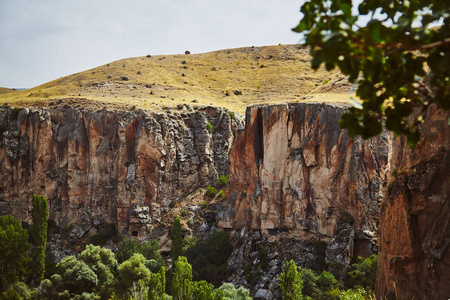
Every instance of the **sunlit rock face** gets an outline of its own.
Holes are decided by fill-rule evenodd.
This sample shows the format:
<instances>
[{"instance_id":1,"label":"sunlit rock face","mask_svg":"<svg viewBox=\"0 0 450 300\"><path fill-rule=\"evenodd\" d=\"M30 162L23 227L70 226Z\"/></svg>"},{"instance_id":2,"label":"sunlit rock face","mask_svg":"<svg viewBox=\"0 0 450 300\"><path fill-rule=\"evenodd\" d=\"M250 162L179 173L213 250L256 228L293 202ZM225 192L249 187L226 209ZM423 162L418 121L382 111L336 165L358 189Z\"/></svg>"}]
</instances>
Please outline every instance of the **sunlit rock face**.
<instances>
[{"instance_id":1,"label":"sunlit rock face","mask_svg":"<svg viewBox=\"0 0 450 300\"><path fill-rule=\"evenodd\" d=\"M414 150L408 149L405 139L396 139L393 145L392 170L392 178L387 188L386 196L381 207L379 238L380 249L378 261L377 288L377 297L392 299L447 299L450 295L450 151L450 127L448 123L450 114L442 112L432 106L427 110L426 121L421 127L422 139Z\"/></svg>"},{"instance_id":2,"label":"sunlit rock face","mask_svg":"<svg viewBox=\"0 0 450 300\"><path fill-rule=\"evenodd\" d=\"M339 266L334 274L341 278L351 258L357 255L366 256L379 250L377 294L380 298L395 293L402 299L410 299L415 295L431 299L439 299L449 294L450 270L449 146L450 142L449 115L430 107L422 130L423 139L413 151L408 148L405 140L386 133L367 141L349 138L347 132L339 128L338 121L346 107L334 104L295 103L269 106L252 106L247 109L245 127L226 110L212 107L157 114L140 111L91 111L69 108L47 109L24 109L0 108L0 214L12 214L24 221L30 221L31 195L35 193L45 195L49 202L50 218L62 226L73 224L65 230L67 236L80 242L97 231L103 224L114 223L123 236L158 237L170 244L167 223L163 223L164 217L170 215L172 204L182 205L193 194L203 196L199 189L215 184L220 175L230 174L225 198L204 209L199 206L194 209L198 221L190 230L204 237L217 228L230 232L235 249L229 261L230 270L235 272L231 280L239 284L246 284L242 269L247 262L258 267L258 249L273 261L253 292L278 294L271 280L278 275L285 259L294 259L297 264L311 268L329 268ZM58 257L66 255L64 243L55 235L52 244Z\"/></svg>"},{"instance_id":3,"label":"sunlit rock face","mask_svg":"<svg viewBox=\"0 0 450 300\"><path fill-rule=\"evenodd\" d=\"M172 201L182 201L183 197L198 188L215 183L219 175L229 174L229 155L233 142L235 129L240 127L238 120L233 120L227 111L219 108L205 108L194 111L183 111L172 114L151 115L143 111L131 112L91 111L80 109L22 109L0 108L1 139L0 144L0 214L12 214L25 221L29 221L31 197L32 193L41 194L47 197L50 211L49 217L61 225L80 224L86 231L77 235L91 234L99 224L115 223L122 234L143 237L150 233L153 225L158 223ZM208 121L214 128L214 133L207 129Z\"/></svg>"},{"instance_id":4,"label":"sunlit rock face","mask_svg":"<svg viewBox=\"0 0 450 300\"><path fill-rule=\"evenodd\" d=\"M345 108L337 105L311 104L291 104L293 105L253 106L247 110L245 130L238 133L230 155L231 171L231 182L228 200L230 211L220 219L219 224L222 228L238 229L245 227L249 229L261 229L273 235L287 235L306 239L312 237L329 241L334 233L339 219L344 213L349 215L357 236L364 235L362 231L371 232L377 227L378 217L378 206L384 194L383 184L388 178L392 137L385 133L378 137L367 141L349 138L348 134L338 126L338 121Z\"/></svg>"}]
</instances>

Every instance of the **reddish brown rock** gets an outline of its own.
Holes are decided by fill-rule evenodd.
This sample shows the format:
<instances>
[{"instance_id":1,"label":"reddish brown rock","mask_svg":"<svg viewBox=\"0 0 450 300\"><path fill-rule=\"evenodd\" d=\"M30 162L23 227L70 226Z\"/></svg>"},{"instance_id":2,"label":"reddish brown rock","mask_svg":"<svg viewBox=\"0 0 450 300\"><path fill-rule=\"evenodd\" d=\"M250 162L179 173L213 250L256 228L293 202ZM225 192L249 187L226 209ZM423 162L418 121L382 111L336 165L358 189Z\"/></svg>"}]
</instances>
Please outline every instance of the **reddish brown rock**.
<instances>
[{"instance_id":1,"label":"reddish brown rock","mask_svg":"<svg viewBox=\"0 0 450 300\"><path fill-rule=\"evenodd\" d=\"M41 194L47 197L50 211L49 217L60 225L78 224L87 229L85 235L93 234L93 224L115 223L123 236L131 234L144 237L151 232L152 226L160 221L162 213L168 211L171 201L182 201L183 196L199 188L215 183L219 175L229 173L229 154L234 138L233 131L240 126L236 120L232 120L228 112L222 109L206 108L193 112L153 115L144 112L94 111L75 109L15 109L2 107L0 111L1 138L0 143L0 214L12 214L24 221L28 221L32 193ZM214 134L207 129L208 121L215 127Z\"/></svg>"},{"instance_id":2,"label":"reddish brown rock","mask_svg":"<svg viewBox=\"0 0 450 300\"><path fill-rule=\"evenodd\" d=\"M345 214L350 215L356 232L354 240L358 243L363 231L373 232L378 224L378 205L384 195L383 185L389 173L390 149L392 140L390 135L384 134L374 139L367 141L349 138L347 132L339 128L338 121L346 108L338 105L312 104L298 104L267 106L254 106L247 109L245 129L237 134L230 156L231 181L228 201L229 211L219 217L219 226L230 230L255 229L270 234L273 239L287 236L302 239L314 239L329 242L333 236L339 219ZM350 251L342 259L345 264L353 253L353 237L350 244L346 246Z\"/></svg>"},{"instance_id":3,"label":"reddish brown rock","mask_svg":"<svg viewBox=\"0 0 450 300\"><path fill-rule=\"evenodd\" d=\"M448 299L450 295L450 164L450 127L447 123L450 115L431 107L428 112L427 121L422 127L422 140L413 151L408 148L404 139L397 139L394 144L392 161L393 169L393 178L388 187L388 192L381 208L380 225L380 251L378 260L377 295L379 299L389 298L406 299Z\"/></svg>"}]
</instances>

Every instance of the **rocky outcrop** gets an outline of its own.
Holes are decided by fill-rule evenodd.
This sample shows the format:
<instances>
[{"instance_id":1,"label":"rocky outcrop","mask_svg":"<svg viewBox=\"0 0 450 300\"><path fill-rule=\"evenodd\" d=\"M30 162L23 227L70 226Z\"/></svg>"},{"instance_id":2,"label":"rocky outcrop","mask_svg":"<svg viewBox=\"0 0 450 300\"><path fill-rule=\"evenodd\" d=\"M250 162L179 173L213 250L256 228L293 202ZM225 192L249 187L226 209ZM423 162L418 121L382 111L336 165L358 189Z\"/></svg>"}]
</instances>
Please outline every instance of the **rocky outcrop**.
<instances>
[{"instance_id":1,"label":"rocky outcrop","mask_svg":"<svg viewBox=\"0 0 450 300\"><path fill-rule=\"evenodd\" d=\"M229 278L233 283L250 287L255 295L260 290L270 290L277 299L280 294L273 280L282 271L283 261L294 259L297 265L317 270L329 269L337 278L344 279L346 268L355 255L367 256L378 251L374 238L379 216L379 205L384 196L384 187L390 172L391 149L393 138L388 132L372 140L352 139L337 124L346 107L341 105L297 103L288 105L254 106L247 109L245 129L237 133L230 157L231 174L227 202L228 209L218 212L218 226L232 233L235 249L229 262L229 268L234 274ZM262 263L261 253L266 253L271 265ZM250 278L245 270L252 270Z\"/></svg>"},{"instance_id":2,"label":"rocky outcrop","mask_svg":"<svg viewBox=\"0 0 450 300\"><path fill-rule=\"evenodd\" d=\"M414 151L407 148L405 139L396 139L393 148L393 177L387 188L387 194L381 209L379 237L380 241L380 249L378 261L377 294L378 299L436 299L448 299L450 295L450 146L450 127L448 123L450 114L439 111L434 107L430 107L427 112L427 122L422 125L422 139Z\"/></svg>"},{"instance_id":3,"label":"rocky outcrop","mask_svg":"<svg viewBox=\"0 0 450 300\"><path fill-rule=\"evenodd\" d=\"M413 152L409 149L404 139L395 139L388 132L368 141L349 138L347 132L339 128L338 120L347 107L334 104L298 103L268 106L252 106L247 109L245 128L224 109L208 107L193 111L183 106L181 111L153 114L142 111L91 111L69 108L47 109L26 109L0 108L0 214L12 214L24 221L28 221L32 193L44 194L49 201L50 218L65 229L51 244L56 257L65 256L68 248L104 228L105 224L114 223L123 236L162 237L167 241L167 225L161 221L176 208L186 204L184 225L193 227L191 232L204 237L217 228L230 232L234 248L229 264L232 274L230 281L252 287L252 293L263 299L278 298L280 294L273 279L281 272L283 261L293 259L301 266L319 270L327 268L339 277L343 277L345 268L356 254L364 256L377 252L376 231L381 222L377 296L388 296L396 291L405 300L416 294L435 299L448 295L449 268L449 148L450 128L447 124L449 115L429 107L427 121L422 127L423 139ZM202 193L199 188L215 184L219 175L230 174L225 199L207 207L191 200ZM385 198L386 185L390 181L388 194ZM391 181L391 173L398 177ZM380 217L379 208L384 198Z\"/></svg>"},{"instance_id":4,"label":"rocky outcrop","mask_svg":"<svg viewBox=\"0 0 450 300\"><path fill-rule=\"evenodd\" d=\"M119 111L91 111L70 108L50 109L28 109L0 108L0 210L0 214L12 214L24 221L29 221L31 195L35 193L46 196L49 204L49 217L61 226L77 224L74 237L81 237L94 233L100 224L115 223L122 235L143 237L149 235L171 203L182 202L183 196L201 187L215 183L219 175L229 174L229 154L234 138L234 131L240 127L239 121L235 119L224 109L208 107L193 111L184 106L184 110L161 114L152 114L142 111L123 112ZM208 129L209 122L215 130Z\"/></svg>"},{"instance_id":5,"label":"rocky outcrop","mask_svg":"<svg viewBox=\"0 0 450 300\"><path fill-rule=\"evenodd\" d=\"M346 108L338 105L312 104L293 104L272 106L256 106L248 108L245 129L237 134L230 156L231 182L228 198L229 209L226 215L220 215L218 226L232 230L260 230L271 239L275 240L281 237L321 240L327 242L331 241L336 232L338 222L344 214L351 218L352 231L345 255L346 265L353 254L354 243L366 243L366 235L362 232L372 232L377 228L379 203L384 195L383 185L388 177L392 138L387 132L372 140L350 139L346 131L339 128L338 121ZM366 256L369 249L365 247Z\"/></svg>"}]
</instances>

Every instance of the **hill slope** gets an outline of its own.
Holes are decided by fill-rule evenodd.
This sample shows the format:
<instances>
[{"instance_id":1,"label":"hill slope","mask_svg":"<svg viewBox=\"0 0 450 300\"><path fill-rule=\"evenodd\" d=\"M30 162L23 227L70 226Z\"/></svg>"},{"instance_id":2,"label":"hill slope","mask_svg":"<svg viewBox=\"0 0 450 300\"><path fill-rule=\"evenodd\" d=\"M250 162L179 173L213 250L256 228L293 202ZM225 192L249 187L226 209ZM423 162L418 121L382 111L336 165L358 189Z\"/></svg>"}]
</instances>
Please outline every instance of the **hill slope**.
<instances>
[{"instance_id":1,"label":"hill slope","mask_svg":"<svg viewBox=\"0 0 450 300\"><path fill-rule=\"evenodd\" d=\"M316 101L346 102L351 85L346 81L345 77L336 70L328 72L322 69L314 72L310 67L310 57L307 50L298 45L280 45L274 46L241 48L217 51L202 54L153 56L130 58L117 61L89 70L64 77L25 91L18 91L0 95L0 104L7 102L11 105L20 106L42 106L66 104L68 100L54 100L70 98L69 105L91 106L94 110L105 106L118 109L128 109L133 106L144 109L155 111L180 104L207 105L221 106L240 113L244 113L246 105L268 103Z\"/></svg>"}]
</instances>

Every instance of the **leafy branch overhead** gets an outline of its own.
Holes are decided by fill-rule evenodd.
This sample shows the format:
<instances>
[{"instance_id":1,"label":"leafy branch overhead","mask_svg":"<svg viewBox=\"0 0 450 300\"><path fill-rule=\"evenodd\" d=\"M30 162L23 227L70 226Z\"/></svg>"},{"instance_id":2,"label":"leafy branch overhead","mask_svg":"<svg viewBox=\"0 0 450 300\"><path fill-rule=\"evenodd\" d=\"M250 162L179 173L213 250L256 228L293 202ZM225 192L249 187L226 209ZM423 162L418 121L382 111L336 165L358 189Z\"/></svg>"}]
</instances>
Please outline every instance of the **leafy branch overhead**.
<instances>
[{"instance_id":1,"label":"leafy branch overhead","mask_svg":"<svg viewBox=\"0 0 450 300\"><path fill-rule=\"evenodd\" d=\"M426 0L364 0L357 6L350 0L312 0L305 2L301 8L303 17L294 31L305 34L306 44L310 46L312 57L312 66L315 70L323 63L328 70L338 67L351 81L357 83L356 94L362 102L353 101L353 105L340 121L341 128L346 128L351 136L372 137L381 133L383 126L399 135L407 135L408 145L412 147L420 140L420 125L423 123L427 108L434 102L441 110L450 110L450 8L448 1ZM418 109L418 115L409 119L414 109Z\"/></svg>"}]
</instances>

